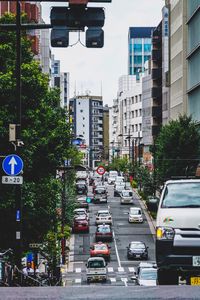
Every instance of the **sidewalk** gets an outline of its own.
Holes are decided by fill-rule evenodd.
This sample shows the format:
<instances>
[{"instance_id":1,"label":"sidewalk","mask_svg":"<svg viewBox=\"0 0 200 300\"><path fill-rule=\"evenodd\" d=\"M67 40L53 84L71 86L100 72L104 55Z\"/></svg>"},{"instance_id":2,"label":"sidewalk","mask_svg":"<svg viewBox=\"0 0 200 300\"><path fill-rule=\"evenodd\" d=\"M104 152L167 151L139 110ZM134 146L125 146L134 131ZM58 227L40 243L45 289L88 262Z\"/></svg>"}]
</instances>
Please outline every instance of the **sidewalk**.
<instances>
[{"instance_id":1,"label":"sidewalk","mask_svg":"<svg viewBox=\"0 0 200 300\"><path fill-rule=\"evenodd\" d=\"M73 270L74 253L74 235L72 234L69 240L66 241L66 247L69 248L69 251L66 252L66 262L65 264L61 266L62 283L63 286L65 286L65 276L68 272L72 272Z\"/></svg>"}]
</instances>

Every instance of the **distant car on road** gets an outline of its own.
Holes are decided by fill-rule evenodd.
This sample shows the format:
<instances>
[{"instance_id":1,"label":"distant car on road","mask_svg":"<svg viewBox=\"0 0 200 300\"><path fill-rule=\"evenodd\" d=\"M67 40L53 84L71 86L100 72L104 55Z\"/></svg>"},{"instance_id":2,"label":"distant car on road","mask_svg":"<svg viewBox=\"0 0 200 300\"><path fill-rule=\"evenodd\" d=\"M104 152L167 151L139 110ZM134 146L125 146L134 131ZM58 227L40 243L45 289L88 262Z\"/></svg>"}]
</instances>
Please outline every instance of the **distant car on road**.
<instances>
[{"instance_id":1,"label":"distant car on road","mask_svg":"<svg viewBox=\"0 0 200 300\"><path fill-rule=\"evenodd\" d=\"M116 187L115 185L114 192L114 197L120 197L121 196L121 192L124 190L124 186L122 185L117 185Z\"/></svg>"},{"instance_id":2,"label":"distant car on road","mask_svg":"<svg viewBox=\"0 0 200 300\"><path fill-rule=\"evenodd\" d=\"M131 207L129 211L129 217L128 219L129 223L143 223L143 219L142 212L141 208L137 207Z\"/></svg>"},{"instance_id":3,"label":"distant car on road","mask_svg":"<svg viewBox=\"0 0 200 300\"><path fill-rule=\"evenodd\" d=\"M103 224L107 224L112 225L112 216L109 210L99 210L96 214L96 225Z\"/></svg>"},{"instance_id":4,"label":"distant car on road","mask_svg":"<svg viewBox=\"0 0 200 300\"><path fill-rule=\"evenodd\" d=\"M102 224L104 225L99 225L96 227L96 231L95 236L96 242L101 241L109 241L111 242L113 240L113 236L111 227L110 225Z\"/></svg>"},{"instance_id":5,"label":"distant car on road","mask_svg":"<svg viewBox=\"0 0 200 300\"><path fill-rule=\"evenodd\" d=\"M127 258L130 259L143 259L147 260L148 258L148 248L144 242L138 241L133 241L128 245L127 250Z\"/></svg>"},{"instance_id":6,"label":"distant car on road","mask_svg":"<svg viewBox=\"0 0 200 300\"><path fill-rule=\"evenodd\" d=\"M89 215L86 209L84 208L78 208L74 210L74 217L83 216L81 215L85 216L89 221Z\"/></svg>"},{"instance_id":7,"label":"distant car on road","mask_svg":"<svg viewBox=\"0 0 200 300\"><path fill-rule=\"evenodd\" d=\"M104 258L102 257L93 257L89 258L86 264L86 270L87 282L90 283L90 281L107 281L107 263L106 263Z\"/></svg>"},{"instance_id":8,"label":"distant car on road","mask_svg":"<svg viewBox=\"0 0 200 300\"><path fill-rule=\"evenodd\" d=\"M97 186L97 187L94 191L94 201L92 202L97 203L107 203L107 192L105 186Z\"/></svg>"},{"instance_id":9,"label":"distant car on road","mask_svg":"<svg viewBox=\"0 0 200 300\"><path fill-rule=\"evenodd\" d=\"M121 197L120 199L120 203L123 204L133 204L133 192L130 190L122 190L120 197Z\"/></svg>"},{"instance_id":10,"label":"distant car on road","mask_svg":"<svg viewBox=\"0 0 200 300\"><path fill-rule=\"evenodd\" d=\"M89 205L86 200L86 196L79 196L78 198L77 196L76 203L77 208L84 208L89 209Z\"/></svg>"},{"instance_id":11,"label":"distant car on road","mask_svg":"<svg viewBox=\"0 0 200 300\"><path fill-rule=\"evenodd\" d=\"M76 185L76 191L77 195L87 195L88 190L87 185L85 182L81 181L82 182L77 182Z\"/></svg>"},{"instance_id":12,"label":"distant car on road","mask_svg":"<svg viewBox=\"0 0 200 300\"><path fill-rule=\"evenodd\" d=\"M105 243L100 242L93 244L90 248L90 256L93 257L103 257L106 261L110 261L110 246L109 246Z\"/></svg>"},{"instance_id":13,"label":"distant car on road","mask_svg":"<svg viewBox=\"0 0 200 300\"><path fill-rule=\"evenodd\" d=\"M88 233L89 231L89 221L86 216L82 215L80 216L78 216L74 217L72 230L73 230L74 233L79 233L84 232Z\"/></svg>"}]
</instances>

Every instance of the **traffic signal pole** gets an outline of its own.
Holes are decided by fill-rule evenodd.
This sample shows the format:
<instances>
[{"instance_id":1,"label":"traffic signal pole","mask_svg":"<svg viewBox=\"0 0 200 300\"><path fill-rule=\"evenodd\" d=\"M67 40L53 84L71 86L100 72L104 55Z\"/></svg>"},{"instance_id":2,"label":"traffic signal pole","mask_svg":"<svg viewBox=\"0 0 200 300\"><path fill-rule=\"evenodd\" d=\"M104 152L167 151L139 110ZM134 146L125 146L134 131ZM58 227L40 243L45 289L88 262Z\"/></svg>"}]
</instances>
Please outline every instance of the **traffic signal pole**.
<instances>
[{"instance_id":1,"label":"traffic signal pole","mask_svg":"<svg viewBox=\"0 0 200 300\"><path fill-rule=\"evenodd\" d=\"M16 110L17 116L16 118L19 130L18 129L18 134L17 139L20 140L21 132L21 5L20 0L17 0L16 3ZM16 264L19 269L21 269L22 247L22 204L21 189L21 185L16 185L15 188L15 219L16 223L15 244L15 250ZM19 148L16 144L16 154L18 154L18 150Z\"/></svg>"}]
</instances>

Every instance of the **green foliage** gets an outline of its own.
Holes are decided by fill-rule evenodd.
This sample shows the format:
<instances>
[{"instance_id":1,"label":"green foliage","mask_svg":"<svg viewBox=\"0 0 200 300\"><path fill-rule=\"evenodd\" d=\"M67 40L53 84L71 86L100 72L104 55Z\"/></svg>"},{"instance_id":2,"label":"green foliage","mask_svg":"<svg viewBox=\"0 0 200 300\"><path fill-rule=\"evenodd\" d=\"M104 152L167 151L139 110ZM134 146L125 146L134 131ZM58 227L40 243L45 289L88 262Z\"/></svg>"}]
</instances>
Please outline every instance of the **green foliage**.
<instances>
[{"instance_id":1,"label":"green foliage","mask_svg":"<svg viewBox=\"0 0 200 300\"><path fill-rule=\"evenodd\" d=\"M20 149L20 155L24 162L24 183L22 187L23 215L23 243L24 249L31 242L41 242L47 238L51 238L51 232L56 240L58 223L60 222L55 210L61 205L62 183L60 179L55 179L56 169L63 164L65 159L71 159L72 165L80 162L81 156L75 148L71 146L70 139L70 125L66 122L67 118L66 111L59 106L60 100L60 91L57 89L49 89L49 77L42 73L39 64L33 59L33 55L30 48L31 44L27 38L24 30L22 36L22 62L21 66L22 100L22 116L21 137L25 146ZM8 132L9 124L17 122L16 95L16 80L15 75L16 53L15 49L16 41L15 31L6 31L0 30L0 154L5 155L13 152L13 147L8 140ZM6 248L10 247L14 244L15 220L15 187L11 186L0 185L0 228L0 248ZM66 221L70 220L74 204L73 187L74 176L71 175L67 192L71 195L69 203L70 209L66 209ZM13 15L7 14L0 19L0 23L15 23L15 19Z\"/></svg>"},{"instance_id":2,"label":"green foliage","mask_svg":"<svg viewBox=\"0 0 200 300\"><path fill-rule=\"evenodd\" d=\"M200 143L200 135L198 127L196 122L192 121L192 118L185 115L175 120L170 121L167 125L163 126L155 144L155 148L152 148L152 152L154 153L157 177L161 183L172 176L181 176L190 174L195 173L196 167L198 163Z\"/></svg>"},{"instance_id":3,"label":"green foliage","mask_svg":"<svg viewBox=\"0 0 200 300\"><path fill-rule=\"evenodd\" d=\"M132 188L137 188L137 182L134 180L132 180L131 183Z\"/></svg>"},{"instance_id":4,"label":"green foliage","mask_svg":"<svg viewBox=\"0 0 200 300\"><path fill-rule=\"evenodd\" d=\"M145 198L149 195L153 195L154 191L154 183L153 176L149 171L148 169L143 166L139 166L135 167L135 179L137 182L140 189L141 190L143 191L144 195L143 194L143 199L147 199Z\"/></svg>"},{"instance_id":5,"label":"green foliage","mask_svg":"<svg viewBox=\"0 0 200 300\"><path fill-rule=\"evenodd\" d=\"M127 158L114 158L111 164L109 164L109 169L111 170L115 170L119 172L120 171L125 173L128 172L129 168L129 162Z\"/></svg>"}]
</instances>

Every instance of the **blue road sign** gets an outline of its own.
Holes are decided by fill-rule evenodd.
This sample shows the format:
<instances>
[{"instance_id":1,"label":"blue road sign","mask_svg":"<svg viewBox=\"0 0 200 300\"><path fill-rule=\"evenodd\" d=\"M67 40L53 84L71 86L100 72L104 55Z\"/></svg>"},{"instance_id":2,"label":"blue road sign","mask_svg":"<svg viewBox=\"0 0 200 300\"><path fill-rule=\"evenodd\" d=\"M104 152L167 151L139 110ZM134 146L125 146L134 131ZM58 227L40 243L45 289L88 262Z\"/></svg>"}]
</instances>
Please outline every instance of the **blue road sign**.
<instances>
[{"instance_id":1,"label":"blue road sign","mask_svg":"<svg viewBox=\"0 0 200 300\"><path fill-rule=\"evenodd\" d=\"M23 169L23 162L21 158L17 155L13 154L6 156L2 163L2 167L4 172L8 175L15 176L19 174L20 174Z\"/></svg>"}]
</instances>

